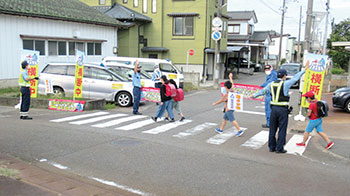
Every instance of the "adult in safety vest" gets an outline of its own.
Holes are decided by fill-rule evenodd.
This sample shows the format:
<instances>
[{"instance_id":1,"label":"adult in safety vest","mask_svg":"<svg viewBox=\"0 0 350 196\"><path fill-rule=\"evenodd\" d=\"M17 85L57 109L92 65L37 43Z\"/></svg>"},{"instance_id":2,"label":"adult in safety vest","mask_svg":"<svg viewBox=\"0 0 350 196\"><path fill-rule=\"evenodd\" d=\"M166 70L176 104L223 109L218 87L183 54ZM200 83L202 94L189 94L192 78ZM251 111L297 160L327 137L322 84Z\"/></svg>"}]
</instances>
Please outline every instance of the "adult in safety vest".
<instances>
[{"instance_id":1,"label":"adult in safety vest","mask_svg":"<svg viewBox=\"0 0 350 196\"><path fill-rule=\"evenodd\" d=\"M28 116L28 112L30 107L30 81L33 80L38 80L38 77L33 78L29 78L28 71L29 66L27 61L23 61L21 65L23 70L20 75L19 78L18 82L20 87L21 95L21 100L20 115L20 119L27 120L32 120L32 118Z\"/></svg>"},{"instance_id":2,"label":"adult in safety vest","mask_svg":"<svg viewBox=\"0 0 350 196\"><path fill-rule=\"evenodd\" d=\"M271 65L266 65L265 68L266 79L264 83L261 85L259 85L263 88L267 86L270 83L277 80L277 73L273 68ZM265 128L269 128L270 124L271 107L270 102L271 102L271 98L270 94L266 94L264 98L265 108L265 110L266 124L262 124L262 127Z\"/></svg>"},{"instance_id":3,"label":"adult in safety vest","mask_svg":"<svg viewBox=\"0 0 350 196\"><path fill-rule=\"evenodd\" d=\"M272 82L251 97L254 98L264 95L269 94L271 95L271 109L270 122L269 135L268 146L270 152L283 153L288 152L284 148L285 143L286 139L286 132L288 123L288 119L289 109L288 111L289 103L289 90L292 86L295 83L299 80L308 68L309 64L305 65L305 70L302 70L289 80L286 80L287 72L284 68L277 71L277 81ZM278 128L278 138L276 142L276 134Z\"/></svg>"}]
</instances>

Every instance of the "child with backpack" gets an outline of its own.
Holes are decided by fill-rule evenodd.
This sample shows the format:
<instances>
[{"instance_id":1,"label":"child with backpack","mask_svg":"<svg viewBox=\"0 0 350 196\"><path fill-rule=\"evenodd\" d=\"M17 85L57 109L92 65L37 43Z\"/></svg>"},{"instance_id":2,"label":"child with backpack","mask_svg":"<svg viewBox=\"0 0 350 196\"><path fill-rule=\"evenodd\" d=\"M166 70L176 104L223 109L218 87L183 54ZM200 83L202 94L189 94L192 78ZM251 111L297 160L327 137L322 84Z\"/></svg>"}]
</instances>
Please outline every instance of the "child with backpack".
<instances>
[{"instance_id":1,"label":"child with backpack","mask_svg":"<svg viewBox=\"0 0 350 196\"><path fill-rule=\"evenodd\" d=\"M172 79L170 79L169 82L175 86L176 90L176 95L172 100L172 105L175 110L181 117L179 121L181 122L185 119L184 115L181 110L179 103L179 101L182 101L184 97L183 96L183 90L180 88L178 88L176 82ZM166 120L168 120L169 114L168 115L165 119Z\"/></svg>"},{"instance_id":2,"label":"child with backpack","mask_svg":"<svg viewBox=\"0 0 350 196\"><path fill-rule=\"evenodd\" d=\"M165 75L161 76L160 80L162 84L160 88L161 103L159 105L158 110L155 117L151 117L156 123L157 119L162 117L165 111L166 110L171 119L169 122L173 122L175 121L174 118L172 102L172 94L173 93L169 92L175 90L170 88L172 84L169 85L169 81ZM175 88L174 86L173 88Z\"/></svg>"},{"instance_id":3,"label":"child with backpack","mask_svg":"<svg viewBox=\"0 0 350 196\"><path fill-rule=\"evenodd\" d=\"M214 106L220 103L225 102L225 106L223 119L220 129L215 129L216 132L221 134L222 133L227 121L231 121L238 131L238 133L234 136L238 137L242 135L243 135L244 131L240 129L240 127L236 120L235 121L234 113L233 115L234 110L229 110L227 105L228 97L228 93L233 90L231 89L234 83L232 78L233 76L231 72L229 75L230 81L226 81L224 84L226 91L225 95L218 101L212 104Z\"/></svg>"},{"instance_id":4,"label":"child with backpack","mask_svg":"<svg viewBox=\"0 0 350 196\"><path fill-rule=\"evenodd\" d=\"M308 113L307 115L309 119L309 122L304 133L304 137L302 142L300 143L296 143L297 146L300 146L305 147L305 144L310 134L315 128L317 132L327 143L327 145L325 149L329 149L334 146L334 142L330 140L329 140L328 136L324 133L323 134L322 123L322 117L328 116L327 115L327 110L326 106L316 100L314 92L310 91L301 96L305 97L308 103L309 102L310 104L308 109Z\"/></svg>"}]
</instances>

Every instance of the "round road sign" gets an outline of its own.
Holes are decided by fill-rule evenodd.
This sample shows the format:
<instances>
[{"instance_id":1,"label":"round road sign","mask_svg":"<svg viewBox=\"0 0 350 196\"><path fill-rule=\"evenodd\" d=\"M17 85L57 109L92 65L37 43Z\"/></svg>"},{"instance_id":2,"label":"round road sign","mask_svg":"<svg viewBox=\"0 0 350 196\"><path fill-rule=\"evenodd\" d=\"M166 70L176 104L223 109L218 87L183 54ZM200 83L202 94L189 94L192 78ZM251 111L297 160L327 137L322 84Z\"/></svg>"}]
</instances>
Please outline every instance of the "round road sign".
<instances>
[{"instance_id":1,"label":"round road sign","mask_svg":"<svg viewBox=\"0 0 350 196\"><path fill-rule=\"evenodd\" d=\"M192 49L191 48L188 52L190 56L194 55L195 51Z\"/></svg>"},{"instance_id":2,"label":"round road sign","mask_svg":"<svg viewBox=\"0 0 350 196\"><path fill-rule=\"evenodd\" d=\"M215 31L211 34L213 35L211 36L213 40L217 41L221 39L222 35L221 32Z\"/></svg>"},{"instance_id":3,"label":"round road sign","mask_svg":"<svg viewBox=\"0 0 350 196\"><path fill-rule=\"evenodd\" d=\"M223 25L223 22L221 18L217 17L215 17L214 19L213 17L212 24L214 27L219 27Z\"/></svg>"}]
</instances>

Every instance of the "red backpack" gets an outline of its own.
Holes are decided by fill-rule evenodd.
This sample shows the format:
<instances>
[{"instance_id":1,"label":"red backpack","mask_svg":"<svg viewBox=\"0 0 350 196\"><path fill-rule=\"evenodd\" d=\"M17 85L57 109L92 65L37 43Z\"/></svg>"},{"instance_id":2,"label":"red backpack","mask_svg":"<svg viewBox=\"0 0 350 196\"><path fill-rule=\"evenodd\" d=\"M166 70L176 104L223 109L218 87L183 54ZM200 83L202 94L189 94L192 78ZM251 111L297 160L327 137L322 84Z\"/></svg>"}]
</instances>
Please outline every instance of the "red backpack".
<instances>
[{"instance_id":1,"label":"red backpack","mask_svg":"<svg viewBox=\"0 0 350 196\"><path fill-rule=\"evenodd\" d=\"M176 96L174 97L174 101L178 101L176 102L181 101L184 99L184 94L183 89L179 88L177 90Z\"/></svg>"},{"instance_id":2,"label":"red backpack","mask_svg":"<svg viewBox=\"0 0 350 196\"><path fill-rule=\"evenodd\" d=\"M176 87L172 84L166 84L166 93L165 95L169 97L170 95L172 98L176 97Z\"/></svg>"}]
</instances>

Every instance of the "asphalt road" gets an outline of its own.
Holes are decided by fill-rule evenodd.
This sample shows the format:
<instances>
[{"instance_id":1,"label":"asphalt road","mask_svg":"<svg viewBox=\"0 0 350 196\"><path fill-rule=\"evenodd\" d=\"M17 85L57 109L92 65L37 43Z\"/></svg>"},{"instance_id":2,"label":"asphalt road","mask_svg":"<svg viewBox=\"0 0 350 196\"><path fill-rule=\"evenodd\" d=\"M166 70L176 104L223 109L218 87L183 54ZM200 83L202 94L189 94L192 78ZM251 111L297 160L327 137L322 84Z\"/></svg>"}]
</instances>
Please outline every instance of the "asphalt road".
<instances>
[{"instance_id":1,"label":"asphalt road","mask_svg":"<svg viewBox=\"0 0 350 196\"><path fill-rule=\"evenodd\" d=\"M109 112L101 116L120 114L128 115L83 124L78 120L97 119L95 117L57 122L50 121L67 117L96 113L101 111L86 112L82 114L34 109L30 109L30 115L34 117L34 121L27 121L19 120L18 111L11 107L0 107L0 151L16 156L43 167L54 166L71 173L90 178L143 195L182 195L186 196L195 195L218 195L222 196L247 195L349 195L350 173L349 164L321 151L313 146L311 139L306 150L302 155L281 154L269 153L265 142L260 148L254 149L242 146L246 141L265 130L260 127L265 121L263 104L258 101L244 101L244 112L239 113L235 112L235 116L241 127L248 128L242 137L230 137L234 133L233 126L227 123L223 139L213 131L221 124L223 105L213 107L212 103L220 98L220 92L216 90L203 90L187 94L181 106L187 120L182 124L176 123L160 122L141 126L135 130L124 126L146 120L156 113L157 107L154 103L145 103L140 107L144 117L140 119L129 121L103 128L92 126L97 124L101 127L105 123L117 119L131 117L132 108L121 108L102 112ZM241 75L241 79L234 82L248 84L261 84L265 77L263 73L259 73L252 76ZM298 94L297 89L292 89L292 103L297 104ZM295 133L288 133L287 142L293 137ZM289 126L293 126L293 121L291 117Z\"/></svg>"}]
</instances>

